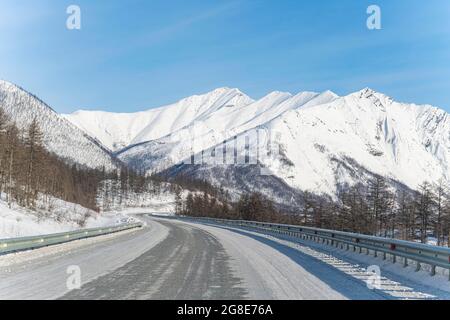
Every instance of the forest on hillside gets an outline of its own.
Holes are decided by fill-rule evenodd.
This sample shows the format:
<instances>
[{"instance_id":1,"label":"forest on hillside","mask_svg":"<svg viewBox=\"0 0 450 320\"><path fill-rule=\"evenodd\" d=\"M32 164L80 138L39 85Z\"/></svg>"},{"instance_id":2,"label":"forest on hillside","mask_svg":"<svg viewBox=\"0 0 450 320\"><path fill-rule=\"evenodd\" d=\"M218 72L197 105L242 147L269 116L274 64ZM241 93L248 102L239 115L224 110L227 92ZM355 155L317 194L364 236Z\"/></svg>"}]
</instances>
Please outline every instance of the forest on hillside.
<instances>
[{"instance_id":1,"label":"forest on hillside","mask_svg":"<svg viewBox=\"0 0 450 320\"><path fill-rule=\"evenodd\" d=\"M107 203L125 204L130 195L158 194L162 187L162 182L157 177L145 175L123 166L116 170L106 172L104 169L90 169L67 161L47 151L44 146L42 131L37 121L33 120L25 130L19 130L15 123L0 109L0 193L2 197L10 206L15 203L22 207L36 209L37 205L49 207L53 197L77 204L99 212L101 203L103 209L108 208Z\"/></svg>"},{"instance_id":2,"label":"forest on hillside","mask_svg":"<svg viewBox=\"0 0 450 320\"><path fill-rule=\"evenodd\" d=\"M327 198L318 197L308 192L303 193L303 207L298 209L297 214L285 213L277 209L271 201L259 193L243 194L237 202L230 201L228 193L219 188L208 186L206 182L196 184L183 202L178 196L177 214L181 215L233 219L237 219L292 224L372 235L417 241L425 243L435 237L437 245L450 245L449 241L450 231L450 196L449 189L442 184L434 185L424 182L416 192L401 190L393 190L389 187L385 178L377 176L370 180L365 184L360 184L346 189L340 192L338 201L332 201Z\"/></svg>"}]
</instances>

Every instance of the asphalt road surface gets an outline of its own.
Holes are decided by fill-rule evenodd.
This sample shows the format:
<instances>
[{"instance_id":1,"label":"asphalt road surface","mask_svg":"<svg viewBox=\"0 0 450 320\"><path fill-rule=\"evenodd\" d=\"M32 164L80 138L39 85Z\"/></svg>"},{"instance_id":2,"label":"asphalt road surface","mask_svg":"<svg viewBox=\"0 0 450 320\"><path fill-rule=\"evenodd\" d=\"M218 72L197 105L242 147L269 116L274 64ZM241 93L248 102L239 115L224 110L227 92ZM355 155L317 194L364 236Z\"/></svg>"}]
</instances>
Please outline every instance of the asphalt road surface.
<instances>
[{"instance_id":1,"label":"asphalt road surface","mask_svg":"<svg viewBox=\"0 0 450 320\"><path fill-rule=\"evenodd\" d=\"M370 290L362 279L355 276L359 271L337 260L332 265L317 252L307 248L292 246L269 238L246 232L217 227L142 216L148 225L137 231L85 240L9 256L0 257L0 299L187 299L390 299L389 289L395 293L399 292L413 298L429 297L417 292L417 288L405 287L398 283L387 282L386 290ZM67 285L69 266L77 266L81 272L81 288L71 290Z\"/></svg>"},{"instance_id":2,"label":"asphalt road surface","mask_svg":"<svg viewBox=\"0 0 450 320\"><path fill-rule=\"evenodd\" d=\"M241 286L241 280L233 275L229 263L229 257L218 240L208 233L199 229L186 225L167 222L158 222L169 229L169 233L166 239L137 258L122 267L87 284L79 290L73 291L65 295L62 299L196 299L244 299L247 292Z\"/></svg>"}]
</instances>

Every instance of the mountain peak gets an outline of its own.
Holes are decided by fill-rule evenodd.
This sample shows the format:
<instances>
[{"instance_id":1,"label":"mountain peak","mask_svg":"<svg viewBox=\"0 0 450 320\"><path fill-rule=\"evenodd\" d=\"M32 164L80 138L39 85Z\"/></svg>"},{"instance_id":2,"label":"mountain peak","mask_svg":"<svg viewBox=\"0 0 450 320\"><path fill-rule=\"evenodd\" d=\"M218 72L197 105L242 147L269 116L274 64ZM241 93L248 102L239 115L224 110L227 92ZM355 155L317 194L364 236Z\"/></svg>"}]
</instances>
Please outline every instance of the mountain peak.
<instances>
[{"instance_id":1,"label":"mountain peak","mask_svg":"<svg viewBox=\"0 0 450 320\"><path fill-rule=\"evenodd\" d=\"M393 103L393 99L390 97L382 93L376 91L368 87L365 88L349 95L350 97L354 97L357 99L370 100L371 104L385 111L387 106L391 105Z\"/></svg>"},{"instance_id":2,"label":"mountain peak","mask_svg":"<svg viewBox=\"0 0 450 320\"><path fill-rule=\"evenodd\" d=\"M368 99L374 97L378 98L379 99L386 99L393 100L388 96L371 88L367 87L363 89L356 92L350 95L358 96L356 97L360 98L364 98Z\"/></svg>"},{"instance_id":3,"label":"mountain peak","mask_svg":"<svg viewBox=\"0 0 450 320\"><path fill-rule=\"evenodd\" d=\"M189 101L193 99L202 98L208 98L217 99L223 97L229 97L230 99L235 98L240 98L244 101L246 101L249 103L253 102L254 100L249 97L237 88L221 87L220 87L211 91L201 94L197 94L183 99L178 102L185 101Z\"/></svg>"},{"instance_id":4,"label":"mountain peak","mask_svg":"<svg viewBox=\"0 0 450 320\"><path fill-rule=\"evenodd\" d=\"M225 94L227 93L244 95L244 93L240 90L237 88L232 88L228 87L224 86L226 87L220 87L213 90L207 93L206 94L206 95L215 94Z\"/></svg>"},{"instance_id":5,"label":"mountain peak","mask_svg":"<svg viewBox=\"0 0 450 320\"><path fill-rule=\"evenodd\" d=\"M339 98L339 95L334 92L330 90L327 90L323 92L322 91L321 95L326 96L332 97L335 98Z\"/></svg>"},{"instance_id":6,"label":"mountain peak","mask_svg":"<svg viewBox=\"0 0 450 320\"><path fill-rule=\"evenodd\" d=\"M367 98L378 93L378 92L373 89L369 87L366 87L354 93L354 95L356 95L360 97L361 98Z\"/></svg>"}]
</instances>

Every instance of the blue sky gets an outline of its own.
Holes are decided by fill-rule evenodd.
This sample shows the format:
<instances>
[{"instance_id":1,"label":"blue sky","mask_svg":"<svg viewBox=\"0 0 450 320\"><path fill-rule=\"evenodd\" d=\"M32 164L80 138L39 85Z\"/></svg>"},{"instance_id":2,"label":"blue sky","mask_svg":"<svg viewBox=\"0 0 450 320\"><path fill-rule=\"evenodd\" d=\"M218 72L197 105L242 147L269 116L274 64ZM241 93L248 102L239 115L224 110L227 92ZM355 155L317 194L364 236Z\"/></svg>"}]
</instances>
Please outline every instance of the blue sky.
<instances>
[{"instance_id":1,"label":"blue sky","mask_svg":"<svg viewBox=\"0 0 450 320\"><path fill-rule=\"evenodd\" d=\"M306 90L321 91L329 89L343 95L369 86L401 101L432 104L450 111L450 0L339 0L304 1L272 0L73 0L69 1L39 0L1 0L0 5L0 78L13 82L36 94L59 112L67 113L79 109L97 109L126 112L142 110L172 102L189 95L206 92L221 86L237 87L255 99L275 90L294 92ZM72 4L80 5L82 15L82 29L76 32L66 29L66 8ZM366 27L366 9L371 4L380 5L382 12L382 30L369 31Z\"/></svg>"}]
</instances>

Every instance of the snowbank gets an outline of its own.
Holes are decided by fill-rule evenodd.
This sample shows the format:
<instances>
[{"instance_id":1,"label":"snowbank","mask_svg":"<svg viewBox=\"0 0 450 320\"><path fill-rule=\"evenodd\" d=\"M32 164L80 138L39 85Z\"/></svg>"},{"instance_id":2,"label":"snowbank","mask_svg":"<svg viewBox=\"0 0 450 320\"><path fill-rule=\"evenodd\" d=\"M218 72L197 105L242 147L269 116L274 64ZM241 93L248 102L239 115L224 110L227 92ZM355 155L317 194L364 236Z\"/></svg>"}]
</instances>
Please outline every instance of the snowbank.
<instances>
[{"instance_id":1,"label":"snowbank","mask_svg":"<svg viewBox=\"0 0 450 320\"><path fill-rule=\"evenodd\" d=\"M92 210L83 207L79 205L67 202L55 198L51 200L51 205L47 207L41 207L34 211L20 207L14 204L10 208L5 201L0 200L0 239L48 234L76 230L82 228L91 228L114 225L126 222L131 219L125 215L117 213L113 214L100 214Z\"/></svg>"}]
</instances>

